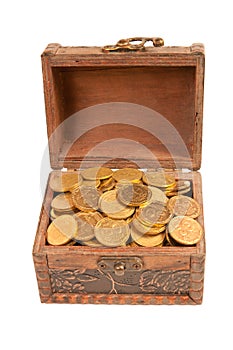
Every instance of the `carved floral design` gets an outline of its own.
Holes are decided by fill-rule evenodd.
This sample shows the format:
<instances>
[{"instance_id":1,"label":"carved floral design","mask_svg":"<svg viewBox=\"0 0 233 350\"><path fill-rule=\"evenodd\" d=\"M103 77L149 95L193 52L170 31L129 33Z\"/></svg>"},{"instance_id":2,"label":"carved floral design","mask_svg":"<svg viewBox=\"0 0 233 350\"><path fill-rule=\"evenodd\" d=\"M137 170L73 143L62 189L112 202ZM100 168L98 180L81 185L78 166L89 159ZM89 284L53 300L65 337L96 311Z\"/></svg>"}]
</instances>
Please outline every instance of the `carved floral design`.
<instances>
[{"instance_id":1,"label":"carved floral design","mask_svg":"<svg viewBox=\"0 0 233 350\"><path fill-rule=\"evenodd\" d=\"M148 293L161 294L166 294L170 293L175 294L184 294L188 292L189 286L189 282L190 276L189 271L151 271L149 270L142 273L140 277L140 281L139 282L141 290Z\"/></svg>"},{"instance_id":2,"label":"carved floral design","mask_svg":"<svg viewBox=\"0 0 233 350\"><path fill-rule=\"evenodd\" d=\"M84 274L85 270L61 270L53 269L51 273L51 283L53 292L59 292L80 293L86 293L85 290L85 283L95 281L97 278L88 274Z\"/></svg>"},{"instance_id":3,"label":"carved floral design","mask_svg":"<svg viewBox=\"0 0 233 350\"><path fill-rule=\"evenodd\" d=\"M190 275L189 271L172 271L150 270L134 272L134 275L127 275L127 271L123 277L116 276L114 273L99 271L101 270L90 270L80 269L72 270L50 269L50 274L52 289L53 293L77 293L81 294L92 293L122 294L133 293L138 294L142 293L151 294L188 294Z\"/></svg>"}]
</instances>

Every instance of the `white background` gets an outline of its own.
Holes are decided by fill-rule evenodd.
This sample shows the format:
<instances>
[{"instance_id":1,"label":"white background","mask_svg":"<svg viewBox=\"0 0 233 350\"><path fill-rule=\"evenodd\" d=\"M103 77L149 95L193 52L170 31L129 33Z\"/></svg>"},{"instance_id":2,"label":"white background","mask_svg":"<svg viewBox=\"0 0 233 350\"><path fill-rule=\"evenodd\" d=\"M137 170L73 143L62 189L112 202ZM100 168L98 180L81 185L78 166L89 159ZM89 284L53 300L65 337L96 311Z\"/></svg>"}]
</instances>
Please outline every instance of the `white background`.
<instances>
[{"instance_id":1,"label":"white background","mask_svg":"<svg viewBox=\"0 0 233 350\"><path fill-rule=\"evenodd\" d=\"M232 350L232 248L232 99L232 26L232 13L229 1L146 1L68 1L21 1L7 1L1 8L1 116L1 220L0 224L1 262L0 313L3 323L0 341L2 349L30 348L37 349L62 349L75 348L116 349L123 348L202 349L214 346ZM40 188L40 164L47 140L40 55L49 42L58 42L64 45L101 45L115 43L119 38L138 36L163 36L166 45L189 45L195 42L203 42L206 47L206 66L202 172L207 248L204 301L202 306L110 306L88 305L47 305L40 304L31 253L42 199Z\"/></svg>"}]
</instances>

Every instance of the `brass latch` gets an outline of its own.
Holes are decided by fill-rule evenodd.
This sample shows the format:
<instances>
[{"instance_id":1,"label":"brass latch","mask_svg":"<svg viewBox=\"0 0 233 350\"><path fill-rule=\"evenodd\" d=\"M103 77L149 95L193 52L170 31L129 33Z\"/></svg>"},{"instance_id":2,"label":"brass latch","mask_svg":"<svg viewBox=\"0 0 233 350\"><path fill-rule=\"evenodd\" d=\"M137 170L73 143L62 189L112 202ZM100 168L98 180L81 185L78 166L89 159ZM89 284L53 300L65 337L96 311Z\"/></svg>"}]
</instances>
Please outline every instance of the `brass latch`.
<instances>
[{"instance_id":1,"label":"brass latch","mask_svg":"<svg viewBox=\"0 0 233 350\"><path fill-rule=\"evenodd\" d=\"M98 262L98 267L101 271L106 272L113 272L117 275L120 276L124 275L125 271L139 271L143 268L143 264L142 260L138 257L102 257Z\"/></svg>"}]
</instances>

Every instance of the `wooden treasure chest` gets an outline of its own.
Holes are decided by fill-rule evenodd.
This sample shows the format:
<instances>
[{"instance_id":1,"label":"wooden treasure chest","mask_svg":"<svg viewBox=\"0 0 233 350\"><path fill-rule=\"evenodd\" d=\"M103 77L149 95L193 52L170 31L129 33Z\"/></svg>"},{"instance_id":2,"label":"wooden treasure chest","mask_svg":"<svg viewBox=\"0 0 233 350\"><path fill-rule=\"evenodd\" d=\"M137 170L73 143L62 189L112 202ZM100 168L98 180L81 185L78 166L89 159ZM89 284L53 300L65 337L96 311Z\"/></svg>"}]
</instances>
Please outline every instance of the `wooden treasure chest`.
<instances>
[{"instance_id":1,"label":"wooden treasure chest","mask_svg":"<svg viewBox=\"0 0 233 350\"><path fill-rule=\"evenodd\" d=\"M51 303L140 304L202 304L204 278L205 246L201 178L200 170L201 162L204 77L204 48L202 44L194 44L189 47L163 47L163 40L158 38L134 38L120 41L116 45L103 47L64 47L58 44L49 44L42 55L44 89L51 171L45 193L33 250L33 257L41 302ZM154 45L145 46L145 42L150 40Z\"/></svg>"}]
</instances>

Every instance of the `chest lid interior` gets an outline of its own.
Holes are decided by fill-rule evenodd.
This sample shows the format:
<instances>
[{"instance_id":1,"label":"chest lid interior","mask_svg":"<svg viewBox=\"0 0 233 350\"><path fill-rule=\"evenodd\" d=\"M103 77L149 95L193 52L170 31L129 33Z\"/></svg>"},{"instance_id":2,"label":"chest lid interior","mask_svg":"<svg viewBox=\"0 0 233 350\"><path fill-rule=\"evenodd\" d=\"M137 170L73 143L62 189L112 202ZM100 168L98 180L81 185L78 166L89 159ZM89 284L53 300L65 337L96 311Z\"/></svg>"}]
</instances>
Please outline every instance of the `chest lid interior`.
<instances>
[{"instance_id":1,"label":"chest lid interior","mask_svg":"<svg viewBox=\"0 0 233 350\"><path fill-rule=\"evenodd\" d=\"M42 61L47 125L51 166L55 169L64 168L74 168L103 165L115 168L120 168L124 166L136 166L140 168L187 168L195 170L200 168L201 161L204 75L204 49L202 44L194 44L189 47L146 47L145 51L133 52L116 52L106 53L102 51L100 47L63 47L58 44L49 44L42 55Z\"/></svg>"}]
</instances>

